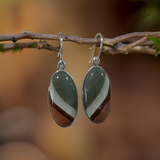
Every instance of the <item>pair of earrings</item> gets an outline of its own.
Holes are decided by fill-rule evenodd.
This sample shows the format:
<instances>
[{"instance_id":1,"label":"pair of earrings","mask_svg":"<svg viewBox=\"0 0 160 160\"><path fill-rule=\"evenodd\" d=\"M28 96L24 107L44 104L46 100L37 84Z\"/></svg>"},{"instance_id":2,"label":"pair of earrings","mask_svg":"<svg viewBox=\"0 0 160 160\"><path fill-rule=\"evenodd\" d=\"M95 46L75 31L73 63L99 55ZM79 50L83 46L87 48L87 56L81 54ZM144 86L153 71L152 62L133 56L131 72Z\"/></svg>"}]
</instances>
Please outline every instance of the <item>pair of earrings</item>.
<instances>
[{"instance_id":1,"label":"pair of earrings","mask_svg":"<svg viewBox=\"0 0 160 160\"><path fill-rule=\"evenodd\" d=\"M104 122L107 118L109 114L111 107L111 84L108 76L104 69L98 66L100 62L99 56L101 55L103 43L103 37L101 33L97 33L95 37L96 39L99 35L101 39L100 50L99 54L97 57L93 57L95 50L95 45L93 45L93 50L92 61L93 67L90 68L87 73L84 79L82 91L82 96L83 106L86 114L89 119L93 122L98 124ZM59 61L57 66L59 70L54 73L51 78L50 83L48 90L49 101L50 105L50 109L52 116L56 123L62 127L67 127L71 125L74 121L76 117L78 108L78 98L76 86L71 76L65 71L64 70L66 65L63 59L62 60L63 48L63 37L62 33L59 34L60 46L60 52L58 52L58 56L60 57L60 61Z\"/></svg>"}]
</instances>

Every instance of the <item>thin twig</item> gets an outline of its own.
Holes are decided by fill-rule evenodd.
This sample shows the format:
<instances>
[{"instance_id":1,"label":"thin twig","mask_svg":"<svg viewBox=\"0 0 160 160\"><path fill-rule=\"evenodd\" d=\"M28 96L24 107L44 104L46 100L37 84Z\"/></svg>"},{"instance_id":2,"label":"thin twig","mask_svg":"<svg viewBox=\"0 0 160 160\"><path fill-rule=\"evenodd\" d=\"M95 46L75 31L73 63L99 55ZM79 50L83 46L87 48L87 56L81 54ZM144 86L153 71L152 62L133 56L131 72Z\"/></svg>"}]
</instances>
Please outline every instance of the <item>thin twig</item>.
<instances>
[{"instance_id":1,"label":"thin twig","mask_svg":"<svg viewBox=\"0 0 160 160\"><path fill-rule=\"evenodd\" d=\"M156 45L148 39L148 36L151 36L160 37L160 33L159 31L157 32L135 32L126 34L113 38L105 38L104 36L103 45L103 51L106 53L115 55L116 54L124 53L124 54L133 52L137 52L142 53L144 50L146 54L150 54L155 55L155 49L151 48ZM36 48L34 47L30 47L28 42L20 43L15 43L19 40L24 39L34 39L43 40L45 41L39 41L37 44L37 48L40 49L46 49L52 51L59 51L59 47L55 47L51 45L48 44L45 40L59 40L59 35L48 34L30 33L29 31L25 30L23 33L10 35L0 35L0 42L5 41L13 41L19 48ZM63 40L65 41L69 41L81 44L87 44L91 45L96 44L100 44L100 38L94 39L96 38L87 38L79 37L71 35L63 35ZM10 50L13 46L14 49L14 44L3 44L3 50L5 47L6 51L8 47ZM136 47L141 47L141 49L140 50ZM0 47L0 52L2 48L2 47ZM144 47L148 46L148 48Z\"/></svg>"},{"instance_id":2,"label":"thin twig","mask_svg":"<svg viewBox=\"0 0 160 160\"><path fill-rule=\"evenodd\" d=\"M17 49L30 48L36 48L37 42L33 41L35 42L31 42L17 43L13 43L5 44L1 43L0 46L0 51L2 52L10 50L14 50L13 51Z\"/></svg>"},{"instance_id":3,"label":"thin twig","mask_svg":"<svg viewBox=\"0 0 160 160\"><path fill-rule=\"evenodd\" d=\"M59 40L59 35L48 34L30 33L29 31L25 30L23 33L11 35L0 35L0 41L11 41L15 42L21 39L32 39L55 40ZM113 45L120 42L126 41L132 38L141 38L146 37L150 35L151 36L160 37L160 32L134 32L132 33L126 34L113 38L104 38L104 39L103 43L107 45ZM100 39L88 38L79 37L71 35L63 35L64 39L62 40L66 41L70 41L75 42L81 44L100 44Z\"/></svg>"},{"instance_id":4,"label":"thin twig","mask_svg":"<svg viewBox=\"0 0 160 160\"><path fill-rule=\"evenodd\" d=\"M120 52L121 53L123 53L128 54L128 53L132 48L141 44L145 42L145 40L146 42L148 38L146 37L144 37L136 41L126 45L121 45L123 44L119 43L116 45L116 50Z\"/></svg>"},{"instance_id":5,"label":"thin twig","mask_svg":"<svg viewBox=\"0 0 160 160\"><path fill-rule=\"evenodd\" d=\"M150 48L147 46L137 46L133 48L128 52L131 53L141 53L146 54L155 55L155 49ZM116 55L121 53L116 50L116 49L105 46L103 48L103 52L107 54Z\"/></svg>"},{"instance_id":6,"label":"thin twig","mask_svg":"<svg viewBox=\"0 0 160 160\"><path fill-rule=\"evenodd\" d=\"M160 32L159 31L157 32L134 32L122 35L111 39L107 40L104 39L104 44L110 44L108 45L112 44L113 45L117 43L126 41L133 38L138 38L139 39L145 37L151 36L160 37Z\"/></svg>"}]
</instances>

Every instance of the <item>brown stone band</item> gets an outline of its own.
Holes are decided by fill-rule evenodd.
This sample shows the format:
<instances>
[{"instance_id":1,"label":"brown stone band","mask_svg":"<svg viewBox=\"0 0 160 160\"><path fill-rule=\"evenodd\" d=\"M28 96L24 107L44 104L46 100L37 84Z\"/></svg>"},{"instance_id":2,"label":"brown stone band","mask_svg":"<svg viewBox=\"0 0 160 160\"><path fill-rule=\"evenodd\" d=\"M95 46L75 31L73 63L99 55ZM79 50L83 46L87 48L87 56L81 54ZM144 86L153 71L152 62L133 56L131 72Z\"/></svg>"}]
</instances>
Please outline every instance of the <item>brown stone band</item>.
<instances>
[{"instance_id":1,"label":"brown stone band","mask_svg":"<svg viewBox=\"0 0 160 160\"><path fill-rule=\"evenodd\" d=\"M110 98L111 92L110 94L111 90L111 86L109 86L109 88L108 93L106 97L102 103L98 108L93 114L90 118L90 120L94 122L95 123L102 123L107 117L109 113L110 109Z\"/></svg>"},{"instance_id":2,"label":"brown stone band","mask_svg":"<svg viewBox=\"0 0 160 160\"><path fill-rule=\"evenodd\" d=\"M49 101L51 108L51 112L55 121L61 126L66 127L72 124L74 120L74 118L72 117L63 110L53 102L51 98L50 93L49 94Z\"/></svg>"}]
</instances>

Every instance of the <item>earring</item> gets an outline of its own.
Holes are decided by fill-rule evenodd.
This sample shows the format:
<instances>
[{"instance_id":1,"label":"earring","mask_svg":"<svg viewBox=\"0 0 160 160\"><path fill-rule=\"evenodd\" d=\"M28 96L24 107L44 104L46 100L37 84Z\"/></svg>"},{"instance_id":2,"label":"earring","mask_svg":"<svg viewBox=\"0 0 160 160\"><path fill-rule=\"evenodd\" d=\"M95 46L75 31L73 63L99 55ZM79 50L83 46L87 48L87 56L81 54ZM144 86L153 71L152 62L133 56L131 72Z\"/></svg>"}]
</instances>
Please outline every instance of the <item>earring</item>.
<instances>
[{"instance_id":1,"label":"earring","mask_svg":"<svg viewBox=\"0 0 160 160\"><path fill-rule=\"evenodd\" d=\"M111 91L112 93L111 84L109 78L107 74L104 69L98 66L100 62L99 56L100 57L102 51L103 41L103 37L101 33L97 33L95 37L96 39L99 35L101 39L100 50L99 54L97 57L93 57L94 55L95 50L95 46L94 44L91 48L93 47L93 52L92 57L94 58L91 58L90 63L92 60L93 67L90 68L86 75L84 79L82 91L82 96L83 106L86 114L89 119L94 123L100 123L104 122L107 118L109 114L111 107Z\"/></svg>"},{"instance_id":2,"label":"earring","mask_svg":"<svg viewBox=\"0 0 160 160\"><path fill-rule=\"evenodd\" d=\"M60 61L59 61L57 66L59 70L55 72L52 76L50 80L50 84L48 90L49 102L50 106L50 110L53 118L58 125L62 127L67 127L71 125L75 119L76 115L77 115L78 101L77 90L74 82L72 78L64 69L66 65L63 59L62 60L63 46L63 37L62 33L59 34L60 44L60 52L58 52L58 56L60 57Z\"/></svg>"}]
</instances>

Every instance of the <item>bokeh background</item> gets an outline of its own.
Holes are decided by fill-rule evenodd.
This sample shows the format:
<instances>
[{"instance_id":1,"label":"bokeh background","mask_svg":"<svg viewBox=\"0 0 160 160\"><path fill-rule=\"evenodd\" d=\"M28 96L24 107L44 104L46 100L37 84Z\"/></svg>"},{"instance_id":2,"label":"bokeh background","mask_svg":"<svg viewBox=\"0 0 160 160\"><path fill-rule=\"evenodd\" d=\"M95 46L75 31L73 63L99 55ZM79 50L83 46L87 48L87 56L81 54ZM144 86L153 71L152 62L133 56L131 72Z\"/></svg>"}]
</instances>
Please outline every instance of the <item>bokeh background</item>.
<instances>
[{"instance_id":1,"label":"bokeh background","mask_svg":"<svg viewBox=\"0 0 160 160\"><path fill-rule=\"evenodd\" d=\"M92 52L87 45L81 45L69 42L64 42L63 58L67 65L65 70L73 77L77 87L79 99L79 105L77 117L73 125L68 128L61 128L53 120L49 110L47 95L48 87L51 75L57 70L57 53L44 50L30 49L25 49L14 54L11 50L0 55L0 160L80 160L84 159L101 160L152 160L160 159L160 58L145 54L138 54L118 55L114 56L103 54L101 56L101 66L105 69L111 80L113 92L111 112L107 120L102 124L97 125L90 122L87 118L83 110L81 96L81 91L84 77L87 71L92 65L88 63L91 57ZM74 35L84 37L94 37L96 33L101 32L104 37L111 38L127 33L137 31L154 31L160 30L160 0L105 0L54 0L0 0L0 35L4 35L21 33L25 30L35 33L58 34L61 32L65 35Z\"/></svg>"}]
</instances>

